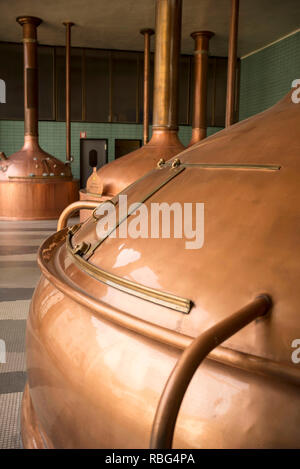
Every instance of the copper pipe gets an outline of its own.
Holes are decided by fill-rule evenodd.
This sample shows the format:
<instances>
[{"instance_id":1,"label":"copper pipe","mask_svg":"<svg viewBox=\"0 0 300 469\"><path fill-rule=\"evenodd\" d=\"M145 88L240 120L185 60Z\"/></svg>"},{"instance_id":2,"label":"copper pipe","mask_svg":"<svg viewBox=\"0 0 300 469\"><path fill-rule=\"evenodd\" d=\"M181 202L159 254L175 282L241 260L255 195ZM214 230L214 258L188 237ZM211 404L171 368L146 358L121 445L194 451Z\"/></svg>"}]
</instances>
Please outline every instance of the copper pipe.
<instances>
[{"instance_id":1,"label":"copper pipe","mask_svg":"<svg viewBox=\"0 0 300 469\"><path fill-rule=\"evenodd\" d=\"M71 215L77 211L83 209L94 209L98 207L99 206L99 202L89 201L78 201L71 204L64 209L60 215L57 225L57 231L59 231L63 229L67 226L67 222Z\"/></svg>"},{"instance_id":2,"label":"copper pipe","mask_svg":"<svg viewBox=\"0 0 300 469\"><path fill-rule=\"evenodd\" d=\"M24 61L24 118L25 138L29 136L38 137L38 79L37 56L37 27L41 24L42 20L38 18L29 16L19 16L16 20L23 28Z\"/></svg>"},{"instance_id":3,"label":"copper pipe","mask_svg":"<svg viewBox=\"0 0 300 469\"><path fill-rule=\"evenodd\" d=\"M192 135L189 146L193 145L206 137L207 115L206 117L207 101L207 83L208 61L208 56L209 42L210 38L214 36L214 33L209 31L198 31L191 34L191 37L195 40L194 63L194 101L193 112Z\"/></svg>"},{"instance_id":4,"label":"copper pipe","mask_svg":"<svg viewBox=\"0 0 300 469\"><path fill-rule=\"evenodd\" d=\"M211 351L259 316L265 315L273 305L271 299L268 295L264 294L259 296L252 302L240 310L212 327L198 336L184 352L179 359L169 377L162 394L156 412L152 429L150 447L152 449L169 449L172 447L173 435L178 414L183 399L189 384L198 367Z\"/></svg>"},{"instance_id":5,"label":"copper pipe","mask_svg":"<svg viewBox=\"0 0 300 469\"><path fill-rule=\"evenodd\" d=\"M229 39L228 58L228 65L227 88L226 107L226 111L225 126L228 127L234 123L234 107L236 80L236 73L237 51L238 27L239 5L239 0L231 0L231 19Z\"/></svg>"},{"instance_id":6,"label":"copper pipe","mask_svg":"<svg viewBox=\"0 0 300 469\"><path fill-rule=\"evenodd\" d=\"M70 60L71 38L71 27L75 24L71 22L64 22L63 25L66 26L66 52L65 56L66 60L66 161L71 161L71 122L70 117L71 107L70 84Z\"/></svg>"},{"instance_id":7,"label":"copper pipe","mask_svg":"<svg viewBox=\"0 0 300 469\"><path fill-rule=\"evenodd\" d=\"M144 144L148 143L149 137L149 106L150 84L150 38L154 33L154 29L143 29L139 32L144 36L144 98L143 121L143 136Z\"/></svg>"},{"instance_id":8,"label":"copper pipe","mask_svg":"<svg viewBox=\"0 0 300 469\"><path fill-rule=\"evenodd\" d=\"M156 7L156 27L155 50L154 89L153 122L153 130L178 130L178 88L179 76L178 78L181 31L182 0L157 0Z\"/></svg>"}]
</instances>

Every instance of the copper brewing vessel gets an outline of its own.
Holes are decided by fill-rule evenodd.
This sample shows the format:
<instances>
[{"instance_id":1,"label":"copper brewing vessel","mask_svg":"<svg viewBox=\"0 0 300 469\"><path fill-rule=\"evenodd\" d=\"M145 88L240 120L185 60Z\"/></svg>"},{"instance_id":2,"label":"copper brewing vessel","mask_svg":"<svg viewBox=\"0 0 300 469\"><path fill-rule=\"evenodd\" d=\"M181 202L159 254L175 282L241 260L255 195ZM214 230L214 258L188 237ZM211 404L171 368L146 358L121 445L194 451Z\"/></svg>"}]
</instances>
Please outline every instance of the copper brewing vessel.
<instances>
[{"instance_id":1,"label":"copper brewing vessel","mask_svg":"<svg viewBox=\"0 0 300 469\"><path fill-rule=\"evenodd\" d=\"M23 28L24 60L24 125L25 131L23 148L6 159L1 159L0 166L0 219L42 219L57 218L63 209L78 198L77 193L78 183L73 179L70 164L66 164L55 158L40 148L38 141L38 75L37 52L37 27L41 22L40 18L24 16L16 19Z\"/></svg>"},{"instance_id":2,"label":"copper brewing vessel","mask_svg":"<svg viewBox=\"0 0 300 469\"><path fill-rule=\"evenodd\" d=\"M178 137L178 73L181 37L181 26L182 4L181 0L157 0L156 5L155 65L154 70L154 95L152 137L149 143L137 150L100 168L98 172L103 184L103 193L98 195L90 194L85 190L80 190L80 199L101 201L108 197L113 197L129 185L155 167L160 159L167 160L181 151L184 147ZM147 82L144 89L148 89Z\"/></svg>"},{"instance_id":3,"label":"copper brewing vessel","mask_svg":"<svg viewBox=\"0 0 300 469\"><path fill-rule=\"evenodd\" d=\"M128 204L143 201L149 209L151 202L204 203L204 245L198 249L185 249L185 238L144 238L120 237L121 223L106 239L97 234L97 210L88 221L69 230L63 229L49 238L40 248L38 260L42 275L32 300L27 327L27 362L28 382L22 403L22 436L24 447L87 448L192 448L300 448L300 367L292 358L296 339L300 338L299 310L300 299L299 286L300 276L299 222L300 189L299 136L300 110L289 94L271 109L230 127L187 149L167 163L151 171L122 193L128 197ZM119 211L119 196L112 200Z\"/></svg>"}]
</instances>

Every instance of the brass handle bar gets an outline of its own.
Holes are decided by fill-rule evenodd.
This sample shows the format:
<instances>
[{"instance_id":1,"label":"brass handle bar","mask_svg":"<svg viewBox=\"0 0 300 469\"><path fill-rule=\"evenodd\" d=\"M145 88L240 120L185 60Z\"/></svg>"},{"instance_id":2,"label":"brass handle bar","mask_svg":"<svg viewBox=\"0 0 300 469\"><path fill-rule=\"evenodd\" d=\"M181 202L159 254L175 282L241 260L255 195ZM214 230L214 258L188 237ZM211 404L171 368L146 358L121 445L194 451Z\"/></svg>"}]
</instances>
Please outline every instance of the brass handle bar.
<instances>
[{"instance_id":1,"label":"brass handle bar","mask_svg":"<svg viewBox=\"0 0 300 469\"><path fill-rule=\"evenodd\" d=\"M181 404L189 384L196 370L209 353L219 345L248 324L255 319L267 313L273 304L269 295L264 294L259 296L252 302L237 312L225 319L221 321L200 335L187 347L178 360L169 377L162 393L156 412L152 428L150 444L150 449L168 449L172 447L173 436L177 418Z\"/></svg>"},{"instance_id":2,"label":"brass handle bar","mask_svg":"<svg viewBox=\"0 0 300 469\"><path fill-rule=\"evenodd\" d=\"M67 226L67 222L71 215L73 213L81 209L94 209L98 207L99 203L100 202L92 201L77 201L67 206L62 212L58 220L57 227L57 231L59 231L63 229Z\"/></svg>"},{"instance_id":3,"label":"brass handle bar","mask_svg":"<svg viewBox=\"0 0 300 469\"><path fill-rule=\"evenodd\" d=\"M82 243L73 247L72 242L73 234L76 232L80 225L75 225L69 231L66 238L66 245L68 253L72 256L74 262L86 273L106 284L125 292L138 297L157 304L168 307L181 312L188 314L192 306L192 303L189 299L177 296L171 293L164 292L160 290L152 288L146 286L130 280L108 272L89 262L82 257L85 253L82 249L89 249L89 243Z\"/></svg>"}]
</instances>

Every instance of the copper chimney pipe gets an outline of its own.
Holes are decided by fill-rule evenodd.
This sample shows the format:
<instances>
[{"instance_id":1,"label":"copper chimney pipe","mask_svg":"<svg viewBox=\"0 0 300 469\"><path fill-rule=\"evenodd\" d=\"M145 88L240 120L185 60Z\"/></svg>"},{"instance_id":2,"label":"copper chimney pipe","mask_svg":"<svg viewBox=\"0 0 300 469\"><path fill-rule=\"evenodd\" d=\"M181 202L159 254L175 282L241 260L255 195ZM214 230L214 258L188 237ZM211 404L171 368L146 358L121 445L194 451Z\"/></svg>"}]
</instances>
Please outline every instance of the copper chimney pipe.
<instances>
[{"instance_id":1,"label":"copper chimney pipe","mask_svg":"<svg viewBox=\"0 0 300 469\"><path fill-rule=\"evenodd\" d=\"M71 27L75 24L72 22L63 22L63 25L66 26L66 161L69 162L71 161L71 121L70 114L71 110L70 81L70 60L71 38Z\"/></svg>"},{"instance_id":2,"label":"copper chimney pipe","mask_svg":"<svg viewBox=\"0 0 300 469\"><path fill-rule=\"evenodd\" d=\"M143 136L144 144L148 143L149 139L149 112L150 78L150 37L154 34L154 30L147 28L148 29L143 29L139 32L144 36L144 98L143 121Z\"/></svg>"},{"instance_id":3,"label":"copper chimney pipe","mask_svg":"<svg viewBox=\"0 0 300 469\"><path fill-rule=\"evenodd\" d=\"M38 79L37 56L37 28L42 22L42 20L38 18L29 16L22 16L15 19L23 28L24 61L24 118L25 138L25 142L31 140L37 140L38 134Z\"/></svg>"},{"instance_id":4,"label":"copper chimney pipe","mask_svg":"<svg viewBox=\"0 0 300 469\"><path fill-rule=\"evenodd\" d=\"M188 146L193 145L206 137L206 126L207 90L208 53L209 47L209 39L214 36L214 33L209 31L198 31L192 33L191 36L195 41L194 60L194 102L193 111L192 136Z\"/></svg>"},{"instance_id":5,"label":"copper chimney pipe","mask_svg":"<svg viewBox=\"0 0 300 469\"><path fill-rule=\"evenodd\" d=\"M234 122L234 111L235 97L236 75L237 50L238 28L239 4L239 0L231 0L231 20L229 37L228 58L228 68L227 89L226 106L226 110L225 127L231 126Z\"/></svg>"},{"instance_id":6,"label":"copper chimney pipe","mask_svg":"<svg viewBox=\"0 0 300 469\"><path fill-rule=\"evenodd\" d=\"M178 92L179 76L178 78L181 32L182 0L158 0L156 6L156 24L157 26L155 44L154 94L153 117L153 130L169 130L178 131Z\"/></svg>"}]
</instances>

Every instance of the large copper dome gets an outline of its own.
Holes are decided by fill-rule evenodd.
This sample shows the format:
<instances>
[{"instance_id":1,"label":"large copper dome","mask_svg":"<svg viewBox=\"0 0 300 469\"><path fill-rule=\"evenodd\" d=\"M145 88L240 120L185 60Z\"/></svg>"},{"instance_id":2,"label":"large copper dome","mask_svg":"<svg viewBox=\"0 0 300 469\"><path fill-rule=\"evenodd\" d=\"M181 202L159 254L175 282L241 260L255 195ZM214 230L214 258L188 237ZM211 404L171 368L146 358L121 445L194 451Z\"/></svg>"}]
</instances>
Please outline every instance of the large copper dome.
<instances>
[{"instance_id":1,"label":"large copper dome","mask_svg":"<svg viewBox=\"0 0 300 469\"><path fill-rule=\"evenodd\" d=\"M23 402L23 441L25 446L125 448L149 447L150 433L155 434L160 412L157 407L172 408L170 402L174 380L168 379L178 359L178 370L187 359L190 345L197 336L206 348L204 364L194 362L195 374L191 383L186 379L182 387L187 388L177 420L173 443L174 447L267 448L299 447L300 371L291 359L293 341L300 337L298 314L300 269L299 232L300 178L299 141L300 107L292 102L290 93L273 108L233 126L182 152L177 159L155 169L122 193L128 195L128 203L143 201L148 206L153 202L204 202L204 247L194 250L185 249L185 239L135 239L110 236L99 240L94 216L83 224L54 234L40 247L39 260L42 276L33 298L27 328L27 359L28 383ZM273 306L268 315L243 326L268 309L264 296L251 303L260 293L272 296Z\"/></svg>"}]
</instances>

